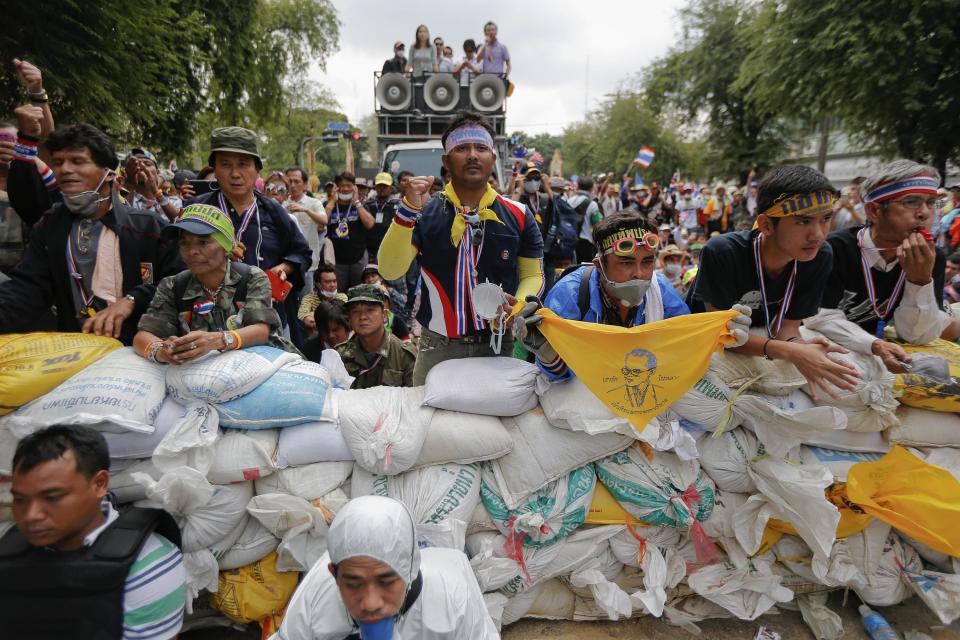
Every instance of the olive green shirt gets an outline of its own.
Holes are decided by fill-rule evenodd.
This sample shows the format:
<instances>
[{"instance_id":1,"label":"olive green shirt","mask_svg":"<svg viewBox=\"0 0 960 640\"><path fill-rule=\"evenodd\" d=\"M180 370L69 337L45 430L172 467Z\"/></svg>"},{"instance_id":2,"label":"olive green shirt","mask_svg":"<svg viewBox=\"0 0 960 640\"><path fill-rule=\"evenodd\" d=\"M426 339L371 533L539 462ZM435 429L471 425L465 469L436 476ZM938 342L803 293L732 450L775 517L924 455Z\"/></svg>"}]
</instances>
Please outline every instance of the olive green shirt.
<instances>
[{"instance_id":1,"label":"olive green shirt","mask_svg":"<svg viewBox=\"0 0 960 640\"><path fill-rule=\"evenodd\" d=\"M247 284L247 294L240 311L234 303L234 297L241 276L235 269L229 269L225 278L225 283L215 308L210 313L199 314L195 306L210 299L196 277L191 274L181 299L189 302L189 324L184 326L188 318L179 316L174 298L174 281L177 276L169 276L160 281L150 305L139 321L138 328L161 338L184 335L195 330L213 332L231 330L260 323L266 324L271 328L268 345L290 351L290 346L277 333L280 323L279 316L272 306L272 289L267 275L259 268L251 266Z\"/></svg>"},{"instance_id":2,"label":"olive green shirt","mask_svg":"<svg viewBox=\"0 0 960 640\"><path fill-rule=\"evenodd\" d=\"M349 374L356 378L352 386L353 389L362 389L378 386L409 387L413 386L413 371L416 359L416 350L411 344L402 342L391 333L385 331L385 339L377 353L377 358L371 363L366 359L359 337L355 334L346 341L335 347L340 355Z\"/></svg>"}]
</instances>

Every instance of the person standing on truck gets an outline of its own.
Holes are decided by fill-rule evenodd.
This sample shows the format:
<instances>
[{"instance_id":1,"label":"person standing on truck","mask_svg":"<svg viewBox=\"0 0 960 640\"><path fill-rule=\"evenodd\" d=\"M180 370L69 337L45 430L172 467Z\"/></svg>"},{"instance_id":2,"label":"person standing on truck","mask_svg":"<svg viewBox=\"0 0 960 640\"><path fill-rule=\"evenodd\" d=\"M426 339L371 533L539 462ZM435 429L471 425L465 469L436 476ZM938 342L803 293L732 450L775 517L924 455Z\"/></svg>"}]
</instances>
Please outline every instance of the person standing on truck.
<instances>
[{"instance_id":1,"label":"person standing on truck","mask_svg":"<svg viewBox=\"0 0 960 640\"><path fill-rule=\"evenodd\" d=\"M420 259L422 291L420 305L416 318L422 327L420 350L414 372L414 385L422 385L430 368L442 361L457 358L495 355L490 343L491 326L475 312L472 297L474 288L480 283L488 282L501 286L505 294L504 310L508 311L518 297L543 294L543 240L534 216L523 204L499 195L488 183L496 158L493 148L494 130L482 116L464 112L452 122L440 139L445 150L441 160L451 176L450 183L435 198L428 195L434 177L422 176L411 179L404 188L401 204L381 245L378 261L381 274L387 279L400 278L416 256ZM504 336L501 352L508 353L512 350L512 337Z\"/></svg>"}]
</instances>

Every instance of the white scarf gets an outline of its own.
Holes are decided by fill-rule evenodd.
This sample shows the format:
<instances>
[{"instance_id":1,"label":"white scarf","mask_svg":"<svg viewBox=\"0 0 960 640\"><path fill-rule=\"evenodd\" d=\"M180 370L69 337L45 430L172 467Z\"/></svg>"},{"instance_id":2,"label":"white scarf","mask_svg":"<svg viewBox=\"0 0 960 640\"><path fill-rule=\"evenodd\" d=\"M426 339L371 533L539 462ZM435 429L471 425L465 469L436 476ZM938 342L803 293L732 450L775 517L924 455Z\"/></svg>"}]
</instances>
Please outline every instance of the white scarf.
<instances>
[{"instance_id":1,"label":"white scarf","mask_svg":"<svg viewBox=\"0 0 960 640\"><path fill-rule=\"evenodd\" d=\"M659 321L664 319L664 312L663 301L657 274L654 273L649 287L644 299L645 303L644 308L645 324Z\"/></svg>"}]
</instances>

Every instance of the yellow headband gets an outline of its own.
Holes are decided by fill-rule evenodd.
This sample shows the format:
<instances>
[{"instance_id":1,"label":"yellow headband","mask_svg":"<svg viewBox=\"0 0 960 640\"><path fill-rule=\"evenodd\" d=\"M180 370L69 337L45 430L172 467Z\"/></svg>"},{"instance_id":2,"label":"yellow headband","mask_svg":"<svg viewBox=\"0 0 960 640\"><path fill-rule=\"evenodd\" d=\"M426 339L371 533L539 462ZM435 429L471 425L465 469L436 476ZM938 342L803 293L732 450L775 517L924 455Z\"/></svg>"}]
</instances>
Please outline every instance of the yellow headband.
<instances>
[{"instance_id":1,"label":"yellow headband","mask_svg":"<svg viewBox=\"0 0 960 640\"><path fill-rule=\"evenodd\" d=\"M829 191L819 191L803 194L799 194L786 197L782 196L771 207L759 214L769 217L808 216L817 215L828 212L832 212L835 199L833 193Z\"/></svg>"}]
</instances>

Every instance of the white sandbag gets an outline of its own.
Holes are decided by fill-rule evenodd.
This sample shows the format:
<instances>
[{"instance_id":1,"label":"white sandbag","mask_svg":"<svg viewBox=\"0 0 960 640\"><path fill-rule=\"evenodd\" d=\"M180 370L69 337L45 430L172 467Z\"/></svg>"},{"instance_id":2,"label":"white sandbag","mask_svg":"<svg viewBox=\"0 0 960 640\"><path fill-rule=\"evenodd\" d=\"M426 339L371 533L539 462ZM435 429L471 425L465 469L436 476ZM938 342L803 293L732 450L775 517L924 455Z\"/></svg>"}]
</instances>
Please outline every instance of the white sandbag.
<instances>
[{"instance_id":1,"label":"white sandbag","mask_svg":"<svg viewBox=\"0 0 960 640\"><path fill-rule=\"evenodd\" d=\"M200 549L195 551L183 551L183 559L186 577L187 597L187 614L192 612L193 602L203 590L212 593L217 593L219 586L219 567L213 554L207 549Z\"/></svg>"},{"instance_id":2,"label":"white sandbag","mask_svg":"<svg viewBox=\"0 0 960 640\"><path fill-rule=\"evenodd\" d=\"M194 551L211 547L228 548L234 544L242 531L237 528L246 515L246 507L253 494L253 484L249 482L227 485L211 485L199 471L185 467L166 472L158 481L143 473L133 473L132 478L146 487L147 503L141 506L159 506L175 517L182 530L183 551Z\"/></svg>"},{"instance_id":3,"label":"white sandbag","mask_svg":"<svg viewBox=\"0 0 960 640\"><path fill-rule=\"evenodd\" d=\"M610 550L606 548L602 553L584 565L576 568L565 580L578 597L593 600L608 620L614 621L621 618L629 618L634 608L634 601L620 586L612 581L622 573L623 565L617 561ZM637 599L644 598L657 609L656 596L652 598L644 590L637 590ZM659 580L659 574L650 576L655 580ZM651 570L656 573L657 569Z\"/></svg>"},{"instance_id":4,"label":"white sandbag","mask_svg":"<svg viewBox=\"0 0 960 640\"><path fill-rule=\"evenodd\" d=\"M914 592L934 613L942 624L948 625L960 617L960 576L953 574L948 574L922 569L915 572L908 573L906 577Z\"/></svg>"},{"instance_id":5,"label":"white sandbag","mask_svg":"<svg viewBox=\"0 0 960 640\"><path fill-rule=\"evenodd\" d=\"M629 437L612 433L592 435L552 427L540 409L536 408L517 416L502 419L514 442L514 449L503 457L488 463L496 479L497 492L509 509L515 508L528 496L552 482L589 463L624 449L636 440Z\"/></svg>"},{"instance_id":6,"label":"white sandbag","mask_svg":"<svg viewBox=\"0 0 960 640\"><path fill-rule=\"evenodd\" d=\"M855 464L863 462L875 462L881 459L884 454L873 452L857 452L841 451L812 446L802 446L799 451L799 459L804 464L819 464L830 470L836 481L845 482L850 468Z\"/></svg>"},{"instance_id":7,"label":"white sandbag","mask_svg":"<svg viewBox=\"0 0 960 640\"><path fill-rule=\"evenodd\" d=\"M42 428L53 425L88 425L106 431L135 431L148 434L153 432L154 424L165 396L164 374L165 366L149 362L127 347L113 352L71 377L46 394L20 407L14 412L0 419L16 436L21 438Z\"/></svg>"},{"instance_id":8,"label":"white sandbag","mask_svg":"<svg viewBox=\"0 0 960 640\"><path fill-rule=\"evenodd\" d=\"M735 539L735 525L739 524L735 520L737 510L745 504L751 495L720 490L718 487L715 492L714 503L714 508L709 518L702 523L706 535L711 539Z\"/></svg>"},{"instance_id":9,"label":"white sandbag","mask_svg":"<svg viewBox=\"0 0 960 640\"><path fill-rule=\"evenodd\" d=\"M484 463L481 475L480 496L498 529L514 544L518 551L520 547L535 548L552 545L567 536L583 524L588 514L596 486L596 474L593 463L581 467L539 489L525 498L517 507L510 508L502 498L498 481L490 463Z\"/></svg>"},{"instance_id":10,"label":"white sandbag","mask_svg":"<svg viewBox=\"0 0 960 640\"><path fill-rule=\"evenodd\" d=\"M219 416L211 404L193 401L181 407L181 415L153 451L153 460L158 469L166 471L181 467L189 467L197 470L205 475L212 465L214 457L214 446L220 436Z\"/></svg>"},{"instance_id":11,"label":"white sandbag","mask_svg":"<svg viewBox=\"0 0 960 640\"><path fill-rule=\"evenodd\" d=\"M271 493L255 496L249 503L247 509L251 516L260 521L272 534L281 539L277 549L277 571L307 571L326 553L328 525L333 516L302 498L286 494Z\"/></svg>"},{"instance_id":12,"label":"white sandbag","mask_svg":"<svg viewBox=\"0 0 960 640\"><path fill-rule=\"evenodd\" d=\"M337 490L343 488L351 476L354 466L353 462L326 462L282 469L268 476L255 480L256 493L259 495L269 493L284 493L300 497L308 501L320 499Z\"/></svg>"},{"instance_id":13,"label":"white sandbag","mask_svg":"<svg viewBox=\"0 0 960 640\"><path fill-rule=\"evenodd\" d=\"M217 403L229 401L249 393L267 379L282 366L287 363L301 360L300 356L273 347L259 345L238 350L212 354L191 363L166 367L166 379L167 393L183 404L193 401Z\"/></svg>"},{"instance_id":14,"label":"white sandbag","mask_svg":"<svg viewBox=\"0 0 960 640\"><path fill-rule=\"evenodd\" d=\"M535 364L509 357L477 357L443 361L432 368L426 378L424 402L428 405L440 409L495 416L517 416L537 406L536 383L538 369Z\"/></svg>"},{"instance_id":15,"label":"white sandbag","mask_svg":"<svg viewBox=\"0 0 960 640\"><path fill-rule=\"evenodd\" d=\"M426 438L415 468L450 463L466 464L499 458L510 452L514 445L512 437L498 417L445 410L436 410L430 422Z\"/></svg>"},{"instance_id":16,"label":"white sandbag","mask_svg":"<svg viewBox=\"0 0 960 640\"><path fill-rule=\"evenodd\" d=\"M858 432L880 432L897 424L896 410L899 405L894 393L894 375L888 371L880 358L870 355L851 351L847 354L831 353L826 356L835 361L851 365L857 370L860 376L852 392L842 390L828 382L824 383L824 389L819 390L817 404L821 406L835 406L841 409L847 417L847 430ZM821 336L820 333L801 327L801 335L805 340ZM809 387L805 386L805 391L810 392ZM832 398L828 390L836 396Z\"/></svg>"},{"instance_id":17,"label":"white sandbag","mask_svg":"<svg viewBox=\"0 0 960 640\"><path fill-rule=\"evenodd\" d=\"M829 594L824 592L806 593L796 595L796 602L800 610L802 617L816 640L842 640L844 633L842 621L839 615L830 609L827 603Z\"/></svg>"},{"instance_id":18,"label":"white sandbag","mask_svg":"<svg viewBox=\"0 0 960 640\"><path fill-rule=\"evenodd\" d=\"M899 422L885 433L889 441L896 444L927 447L960 447L960 414L927 410L901 405L896 411Z\"/></svg>"},{"instance_id":19,"label":"white sandbag","mask_svg":"<svg viewBox=\"0 0 960 640\"><path fill-rule=\"evenodd\" d=\"M10 431L7 427L0 425L0 476L12 476L12 464L19 438Z\"/></svg>"},{"instance_id":20,"label":"white sandbag","mask_svg":"<svg viewBox=\"0 0 960 640\"><path fill-rule=\"evenodd\" d=\"M168 397L163 401L155 421L153 432L148 434L134 431L126 431L118 433L108 432L103 433L112 459L144 459L152 456L156 448L165 437L180 421L185 411L185 407L177 402L172 398Z\"/></svg>"},{"instance_id":21,"label":"white sandbag","mask_svg":"<svg viewBox=\"0 0 960 640\"><path fill-rule=\"evenodd\" d=\"M729 351L723 351L712 357L708 373L732 389L740 389L745 387L757 393L781 396L789 395L806 384L806 380L793 364L782 360L772 360L740 354Z\"/></svg>"},{"instance_id":22,"label":"white sandbag","mask_svg":"<svg viewBox=\"0 0 960 640\"><path fill-rule=\"evenodd\" d=\"M216 404L222 426L240 429L267 429L293 426L324 420L334 420L338 417L330 400L331 381L328 371L319 364L304 360L297 360L285 364L261 384L241 397Z\"/></svg>"},{"instance_id":23,"label":"white sandbag","mask_svg":"<svg viewBox=\"0 0 960 640\"><path fill-rule=\"evenodd\" d=\"M923 561L932 565L937 569L946 573L960 574L960 557L953 557L935 550L931 548L924 543L898 532L898 534L903 542L916 550Z\"/></svg>"},{"instance_id":24,"label":"white sandbag","mask_svg":"<svg viewBox=\"0 0 960 640\"><path fill-rule=\"evenodd\" d=\"M598 461L595 466L598 478L627 512L645 523L656 526L670 526L686 530L710 517L714 503L715 484L702 471L697 460L682 461L675 454L651 450L638 443L621 452Z\"/></svg>"},{"instance_id":25,"label":"white sandbag","mask_svg":"<svg viewBox=\"0 0 960 640\"><path fill-rule=\"evenodd\" d=\"M156 468L152 459L143 459L123 469L114 469L112 463L110 472L109 489L115 496L119 504L126 504L146 499L146 488L132 477L134 473L143 473L157 481L164 473Z\"/></svg>"},{"instance_id":26,"label":"white sandbag","mask_svg":"<svg viewBox=\"0 0 960 640\"><path fill-rule=\"evenodd\" d=\"M771 455L783 457L788 451L813 435L843 429L846 424L846 417L839 409L832 407L816 407L805 409L785 409L770 403L764 397L747 393L736 393L714 376L709 373L670 406L672 411L709 431L726 430L742 425L754 431Z\"/></svg>"},{"instance_id":27,"label":"white sandbag","mask_svg":"<svg viewBox=\"0 0 960 640\"><path fill-rule=\"evenodd\" d=\"M372 474L396 475L411 468L419 458L435 408L423 405L424 387L405 388L380 386L367 389L340 391L334 391L335 402L339 408L340 429L357 463Z\"/></svg>"},{"instance_id":28,"label":"white sandbag","mask_svg":"<svg viewBox=\"0 0 960 640\"><path fill-rule=\"evenodd\" d=\"M650 422L638 440L649 443L652 448L658 451L670 451L678 455L681 460L693 460L699 456L696 443L697 438L701 436L703 431L668 408L665 412Z\"/></svg>"},{"instance_id":29,"label":"white sandbag","mask_svg":"<svg viewBox=\"0 0 960 640\"><path fill-rule=\"evenodd\" d=\"M678 550L682 542L681 532L677 529L666 527L634 527L623 531L610 539L611 550L617 560L626 565L643 569L643 589L635 591L629 595L635 605L640 605L649 614L658 617L662 616L667 597L666 591L675 587L683 580L687 573L687 563Z\"/></svg>"},{"instance_id":30,"label":"white sandbag","mask_svg":"<svg viewBox=\"0 0 960 640\"><path fill-rule=\"evenodd\" d=\"M417 541L420 547L442 547L463 550L468 522L480 502L480 470L477 464L463 465L452 463L421 468L394 476L372 475L358 466L354 469L351 486L351 496L374 495L392 498L405 504L410 512L415 524Z\"/></svg>"},{"instance_id":31,"label":"white sandbag","mask_svg":"<svg viewBox=\"0 0 960 640\"><path fill-rule=\"evenodd\" d=\"M276 471L275 456L279 434L277 429L251 431L230 429L224 431L213 447L213 459L212 464L206 475L210 482L216 484L227 484L255 480L269 475Z\"/></svg>"},{"instance_id":32,"label":"white sandbag","mask_svg":"<svg viewBox=\"0 0 960 640\"><path fill-rule=\"evenodd\" d=\"M728 610L698 595L691 595L687 596L681 594L669 601L664 609L664 620L670 625L682 628L692 635L699 635L703 632L696 623L710 619L721 619L734 617Z\"/></svg>"},{"instance_id":33,"label":"white sandbag","mask_svg":"<svg viewBox=\"0 0 960 640\"><path fill-rule=\"evenodd\" d=\"M842 430L815 434L806 438L804 444L840 451L857 452L870 452L885 453L889 451L890 446L885 433L877 432L856 432ZM898 427L893 427L892 431Z\"/></svg>"},{"instance_id":34,"label":"white sandbag","mask_svg":"<svg viewBox=\"0 0 960 640\"><path fill-rule=\"evenodd\" d=\"M731 562L713 564L699 569L688 576L688 584L694 592L729 611L742 620L754 620L771 609L779 602L788 602L793 599L793 591L781 585L782 577L773 573L771 569L771 563L753 559L738 565Z\"/></svg>"},{"instance_id":35,"label":"white sandbag","mask_svg":"<svg viewBox=\"0 0 960 640\"><path fill-rule=\"evenodd\" d=\"M335 388L345 390L350 388L355 379L354 377L349 375L339 353L336 349L329 348L323 350L321 353L320 365L328 371L331 385Z\"/></svg>"},{"instance_id":36,"label":"white sandbag","mask_svg":"<svg viewBox=\"0 0 960 640\"><path fill-rule=\"evenodd\" d=\"M498 530L485 506L481 500L475 508L468 521L467 526L466 535L469 536L475 533L482 532L497 532Z\"/></svg>"},{"instance_id":37,"label":"white sandbag","mask_svg":"<svg viewBox=\"0 0 960 640\"><path fill-rule=\"evenodd\" d=\"M522 618L533 618L553 620L573 620L576 608L577 597L563 581L557 578L545 581L530 589L509 599L503 608L502 617L503 626L509 625Z\"/></svg>"},{"instance_id":38,"label":"white sandbag","mask_svg":"<svg viewBox=\"0 0 960 640\"><path fill-rule=\"evenodd\" d=\"M252 517L248 517L243 530L239 537L232 547L217 558L218 566L221 571L235 569L255 563L268 555L276 549L279 544L280 540L264 527L260 521Z\"/></svg>"},{"instance_id":39,"label":"white sandbag","mask_svg":"<svg viewBox=\"0 0 960 640\"><path fill-rule=\"evenodd\" d=\"M592 435L613 432L649 441L656 439L657 433L646 433L651 429L658 431L658 425L655 419L640 433L624 418L613 413L580 379L576 377L567 381L551 383L540 395L540 404L549 423L558 428L584 432ZM640 438L641 434L647 437Z\"/></svg>"},{"instance_id":40,"label":"white sandbag","mask_svg":"<svg viewBox=\"0 0 960 640\"><path fill-rule=\"evenodd\" d=\"M280 429L276 465L282 469L288 467L335 461L352 461L354 457L343 437L339 423L335 421L318 421Z\"/></svg>"}]
</instances>

